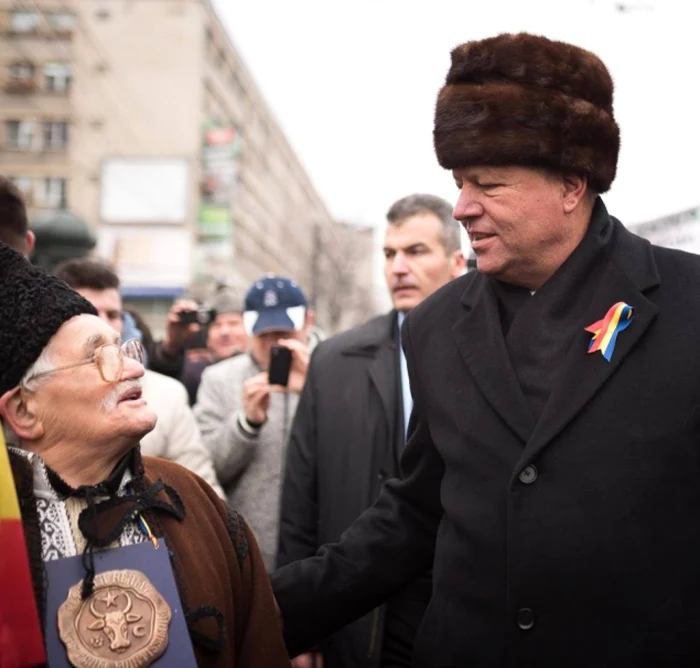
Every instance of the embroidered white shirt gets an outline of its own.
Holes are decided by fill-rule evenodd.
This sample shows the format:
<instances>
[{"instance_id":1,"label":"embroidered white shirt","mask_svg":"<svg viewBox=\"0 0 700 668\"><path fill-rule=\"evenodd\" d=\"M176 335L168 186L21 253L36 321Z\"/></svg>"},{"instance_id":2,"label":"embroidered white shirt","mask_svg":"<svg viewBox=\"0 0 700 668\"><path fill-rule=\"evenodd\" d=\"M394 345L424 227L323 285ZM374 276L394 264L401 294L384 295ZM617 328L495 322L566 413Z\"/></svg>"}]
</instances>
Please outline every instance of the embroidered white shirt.
<instances>
[{"instance_id":1,"label":"embroidered white shirt","mask_svg":"<svg viewBox=\"0 0 700 668\"><path fill-rule=\"evenodd\" d=\"M78 517L87 505L85 499L76 497L64 498L55 491L49 481L45 464L39 455L14 446L9 446L10 451L26 459L31 463L33 474L33 487L38 513L41 536L42 560L48 561L81 554L87 541L78 527ZM133 520L127 524L119 540L109 547L126 546L143 542L146 538ZM128 485L132 478L131 472L126 470L117 493L120 497L128 492Z\"/></svg>"}]
</instances>

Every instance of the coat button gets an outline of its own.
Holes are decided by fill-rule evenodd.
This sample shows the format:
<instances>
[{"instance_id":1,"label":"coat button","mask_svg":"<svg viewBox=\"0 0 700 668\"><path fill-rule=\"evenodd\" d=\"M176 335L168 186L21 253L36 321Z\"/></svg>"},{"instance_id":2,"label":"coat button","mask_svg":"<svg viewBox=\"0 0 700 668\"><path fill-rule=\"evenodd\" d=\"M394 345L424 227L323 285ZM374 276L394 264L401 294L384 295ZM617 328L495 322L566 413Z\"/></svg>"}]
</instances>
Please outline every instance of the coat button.
<instances>
[{"instance_id":1,"label":"coat button","mask_svg":"<svg viewBox=\"0 0 700 668\"><path fill-rule=\"evenodd\" d=\"M387 478L387 474L385 470L384 469L380 469L379 473L377 475L378 480L382 481L382 482L386 480Z\"/></svg>"},{"instance_id":2,"label":"coat button","mask_svg":"<svg viewBox=\"0 0 700 668\"><path fill-rule=\"evenodd\" d=\"M523 469L520 473L518 477L520 481L524 484L531 484L535 482L538 477L538 473L537 469L534 465L530 465Z\"/></svg>"},{"instance_id":3,"label":"coat button","mask_svg":"<svg viewBox=\"0 0 700 668\"><path fill-rule=\"evenodd\" d=\"M523 608L518 611L517 616L517 623L518 627L522 630L529 630L533 628L535 622L535 618L534 614L532 610L528 608Z\"/></svg>"}]
</instances>

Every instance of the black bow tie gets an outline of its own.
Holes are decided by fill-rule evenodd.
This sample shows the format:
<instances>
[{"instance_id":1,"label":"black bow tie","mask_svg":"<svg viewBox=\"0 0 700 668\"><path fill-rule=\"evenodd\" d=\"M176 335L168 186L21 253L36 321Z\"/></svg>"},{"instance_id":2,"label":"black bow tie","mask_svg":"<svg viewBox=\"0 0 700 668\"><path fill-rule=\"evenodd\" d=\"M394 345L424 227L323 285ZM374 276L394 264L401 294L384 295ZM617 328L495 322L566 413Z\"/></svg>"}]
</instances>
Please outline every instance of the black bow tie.
<instances>
[{"instance_id":1,"label":"black bow tie","mask_svg":"<svg viewBox=\"0 0 700 668\"><path fill-rule=\"evenodd\" d=\"M83 556L83 564L86 571L86 576L83 582L82 593L83 598L89 597L93 590L95 571L94 564L93 549L106 547L120 537L128 523L134 521L138 515L148 511L164 513L182 521L185 516L184 504L175 490L161 480L157 480L150 487L136 492L130 491L122 496L113 495L109 498L99 503L94 502L97 491L95 487L86 488L84 496L87 500L87 507L79 514L78 527L87 540Z\"/></svg>"}]
</instances>

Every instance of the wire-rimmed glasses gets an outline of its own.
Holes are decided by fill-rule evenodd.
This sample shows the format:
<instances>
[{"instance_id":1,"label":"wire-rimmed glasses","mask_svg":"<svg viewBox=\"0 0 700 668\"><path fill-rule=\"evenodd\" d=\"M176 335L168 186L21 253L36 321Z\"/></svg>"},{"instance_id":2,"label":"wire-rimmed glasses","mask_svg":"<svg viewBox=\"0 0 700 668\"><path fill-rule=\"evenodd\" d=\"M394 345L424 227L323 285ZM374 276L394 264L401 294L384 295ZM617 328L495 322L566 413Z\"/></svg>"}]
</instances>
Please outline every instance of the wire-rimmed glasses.
<instances>
[{"instance_id":1,"label":"wire-rimmed glasses","mask_svg":"<svg viewBox=\"0 0 700 668\"><path fill-rule=\"evenodd\" d=\"M26 383L38 378L63 370L95 363L102 378L105 382L112 383L118 382L122 375L125 357L132 359L143 365L145 357L142 345L137 339L130 339L121 344L110 343L99 346L88 359L67 365L60 366L34 375L27 379Z\"/></svg>"}]
</instances>

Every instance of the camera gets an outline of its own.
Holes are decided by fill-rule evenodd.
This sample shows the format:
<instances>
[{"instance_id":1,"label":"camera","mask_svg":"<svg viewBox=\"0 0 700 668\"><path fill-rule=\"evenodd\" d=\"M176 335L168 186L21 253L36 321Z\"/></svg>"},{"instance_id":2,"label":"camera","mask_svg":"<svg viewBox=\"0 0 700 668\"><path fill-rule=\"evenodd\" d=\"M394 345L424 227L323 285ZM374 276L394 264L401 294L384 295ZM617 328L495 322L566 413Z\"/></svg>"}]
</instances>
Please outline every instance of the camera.
<instances>
[{"instance_id":1,"label":"camera","mask_svg":"<svg viewBox=\"0 0 700 668\"><path fill-rule=\"evenodd\" d=\"M196 310L188 310L180 312L179 317L179 322L183 324L198 324L202 326L208 325L215 320L217 313L215 309L205 309L201 308Z\"/></svg>"}]
</instances>

